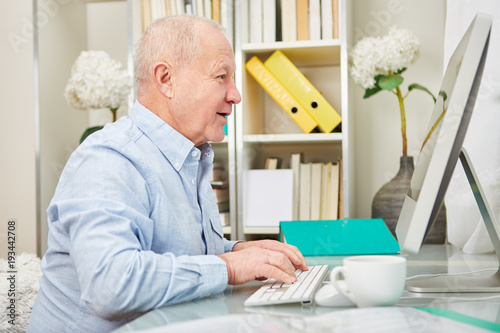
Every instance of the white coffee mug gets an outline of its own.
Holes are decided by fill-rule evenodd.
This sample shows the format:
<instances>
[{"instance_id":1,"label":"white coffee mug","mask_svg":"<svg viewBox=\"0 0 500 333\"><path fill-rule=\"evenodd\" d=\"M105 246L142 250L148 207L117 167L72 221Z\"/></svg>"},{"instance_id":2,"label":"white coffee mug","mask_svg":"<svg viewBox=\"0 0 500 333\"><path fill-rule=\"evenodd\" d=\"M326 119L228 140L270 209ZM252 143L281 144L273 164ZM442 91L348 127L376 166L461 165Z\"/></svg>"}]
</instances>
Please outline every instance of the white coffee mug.
<instances>
[{"instance_id":1,"label":"white coffee mug","mask_svg":"<svg viewBox=\"0 0 500 333\"><path fill-rule=\"evenodd\" d=\"M402 257L383 255L368 255L364 256L356 256L343 259L343 266L338 266L333 268L330 274L330 280L334 287L341 293L350 299L359 307L390 306L396 304L405 288L406 282L406 259ZM347 291L338 283L338 278L341 272L347 285Z\"/></svg>"}]
</instances>

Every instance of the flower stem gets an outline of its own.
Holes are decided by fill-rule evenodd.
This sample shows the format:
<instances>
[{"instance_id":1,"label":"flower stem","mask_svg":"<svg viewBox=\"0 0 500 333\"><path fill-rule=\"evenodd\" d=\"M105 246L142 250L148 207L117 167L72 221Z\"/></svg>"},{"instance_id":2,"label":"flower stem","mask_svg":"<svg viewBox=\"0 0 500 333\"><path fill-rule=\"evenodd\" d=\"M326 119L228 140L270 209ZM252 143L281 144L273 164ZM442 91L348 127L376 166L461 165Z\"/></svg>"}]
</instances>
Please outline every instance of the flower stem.
<instances>
[{"instance_id":1,"label":"flower stem","mask_svg":"<svg viewBox=\"0 0 500 333\"><path fill-rule=\"evenodd\" d=\"M113 117L113 121L114 123L117 119L117 112L118 108L110 108L111 113L112 112Z\"/></svg>"},{"instance_id":2,"label":"flower stem","mask_svg":"<svg viewBox=\"0 0 500 333\"><path fill-rule=\"evenodd\" d=\"M407 146L406 125L406 119L405 114L404 99L401 92L399 85L396 89L398 99L400 108L401 117L401 121L402 129L401 127L402 137L402 143L403 147L402 148L402 152L403 156L407 156Z\"/></svg>"}]
</instances>

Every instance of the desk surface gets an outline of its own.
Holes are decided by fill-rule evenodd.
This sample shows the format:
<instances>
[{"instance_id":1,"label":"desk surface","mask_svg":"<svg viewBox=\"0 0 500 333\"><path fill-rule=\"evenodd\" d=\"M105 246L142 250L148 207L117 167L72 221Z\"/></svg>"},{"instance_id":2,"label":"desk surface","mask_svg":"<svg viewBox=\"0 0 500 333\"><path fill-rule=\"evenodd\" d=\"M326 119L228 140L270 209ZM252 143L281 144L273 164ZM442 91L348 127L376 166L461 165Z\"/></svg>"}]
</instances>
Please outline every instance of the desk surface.
<instances>
[{"instance_id":1,"label":"desk surface","mask_svg":"<svg viewBox=\"0 0 500 333\"><path fill-rule=\"evenodd\" d=\"M347 308L320 307L315 305L305 306L297 304L255 307L244 307L243 302L252 293L261 286L261 282L254 281L240 286L228 286L225 292L215 296L194 301L168 306L151 311L123 326L114 332L125 332L147 330L152 328L190 320L232 315L253 314L257 313L268 315L275 318L292 317L297 318L325 314L336 311L345 310ZM498 268L498 258L493 254L484 254L472 255L466 254L449 245L424 245L418 255L408 255L408 276L427 274L446 273L451 274ZM405 292L397 306L402 307L429 307L450 310L458 313L492 322L500 323L500 294L418 294ZM306 257L308 265L328 264L331 268L341 264L343 257L335 257ZM493 269L489 274L494 273Z\"/></svg>"}]
</instances>

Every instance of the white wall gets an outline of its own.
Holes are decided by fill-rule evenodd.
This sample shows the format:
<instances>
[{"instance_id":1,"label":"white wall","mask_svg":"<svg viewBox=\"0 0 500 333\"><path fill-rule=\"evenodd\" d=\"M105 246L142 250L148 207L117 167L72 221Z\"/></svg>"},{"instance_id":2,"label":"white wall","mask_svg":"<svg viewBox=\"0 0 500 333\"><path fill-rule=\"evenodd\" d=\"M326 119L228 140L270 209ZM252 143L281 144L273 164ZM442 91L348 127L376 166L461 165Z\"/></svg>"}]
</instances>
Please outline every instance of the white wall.
<instances>
[{"instance_id":1,"label":"white wall","mask_svg":"<svg viewBox=\"0 0 500 333\"><path fill-rule=\"evenodd\" d=\"M58 182L61 173L67 160L78 145L80 137L87 127L104 124L111 121L111 113L107 110L85 111L72 109L64 97L64 91L74 62L81 52L85 50L106 50L112 58L122 62L126 69L127 59L127 36L126 1L118 1L94 3L87 3L82 0L64 0L58 7L45 25L39 29L40 97L40 194L41 256L46 252L48 229L46 211ZM126 106L119 111L119 116L126 114ZM39 0L40 11L44 11L43 1Z\"/></svg>"},{"instance_id":2,"label":"white wall","mask_svg":"<svg viewBox=\"0 0 500 333\"><path fill-rule=\"evenodd\" d=\"M66 162L70 155L77 146L81 135L87 126L87 114L83 111L75 110L70 107L64 96L65 88L70 75L72 65L82 50L86 49L86 3L81 0L48 1L38 0L38 13L47 17L46 21L40 23L38 34L39 83L40 119L40 193L39 197L40 207L40 256L46 252L48 228L46 210L52 197L61 173ZM46 4L53 4L49 9Z\"/></svg>"},{"instance_id":3,"label":"white wall","mask_svg":"<svg viewBox=\"0 0 500 333\"><path fill-rule=\"evenodd\" d=\"M1 85L0 94L1 105L0 116L0 244L0 256L5 257L7 250L6 236L7 232L7 222L13 218L17 220L16 233L16 253L37 251L37 234L35 164L35 108L33 46L33 26L32 1L28 0L20 1L0 1L0 13L5 13L0 20L0 74Z\"/></svg>"},{"instance_id":4,"label":"white wall","mask_svg":"<svg viewBox=\"0 0 500 333\"><path fill-rule=\"evenodd\" d=\"M104 50L114 59L118 61L123 65L122 69L127 70L127 57L128 51L127 38L128 34L127 27L127 1L110 1L106 2L87 3L87 50ZM89 110L88 114L89 120L89 126L103 125L112 121L112 113L107 109L100 109L98 110ZM118 111L117 118L128 114L128 109L127 105L122 105Z\"/></svg>"},{"instance_id":5,"label":"white wall","mask_svg":"<svg viewBox=\"0 0 500 333\"><path fill-rule=\"evenodd\" d=\"M401 123L399 107L397 99L393 94L383 91L367 99L363 99L364 90L358 86L352 85L352 102L350 106L352 126L354 130L354 144L355 164L354 168L355 176L355 204L353 217L371 218L371 204L373 197L380 187L395 176L399 168L399 159L402 154ZM405 81L402 85L403 95L407 90L407 86L412 83L420 83L434 92L439 91L443 70L443 51L446 5L444 0L355 0L353 4L353 33L355 40L365 36L384 36L392 24L412 31L419 39L422 45L420 58L404 74ZM433 101L427 94L414 90L405 101L407 121L408 154L416 159L433 106Z\"/></svg>"}]
</instances>

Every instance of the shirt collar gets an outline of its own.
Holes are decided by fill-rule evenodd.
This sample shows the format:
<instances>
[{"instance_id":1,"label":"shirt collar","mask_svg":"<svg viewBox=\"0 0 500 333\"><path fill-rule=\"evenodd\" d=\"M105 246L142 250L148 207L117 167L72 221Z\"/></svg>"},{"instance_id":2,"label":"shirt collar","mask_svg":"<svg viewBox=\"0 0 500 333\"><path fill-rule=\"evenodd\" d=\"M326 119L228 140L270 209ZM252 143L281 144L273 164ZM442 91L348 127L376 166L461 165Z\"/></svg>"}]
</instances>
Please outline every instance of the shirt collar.
<instances>
[{"instance_id":1,"label":"shirt collar","mask_svg":"<svg viewBox=\"0 0 500 333\"><path fill-rule=\"evenodd\" d=\"M169 125L163 120L151 111L136 101L133 107L130 111L130 116L133 121L139 128L159 149L177 171L179 171L192 150L198 150L202 154L211 152L211 145L206 143L195 149L194 143L178 132Z\"/></svg>"}]
</instances>

